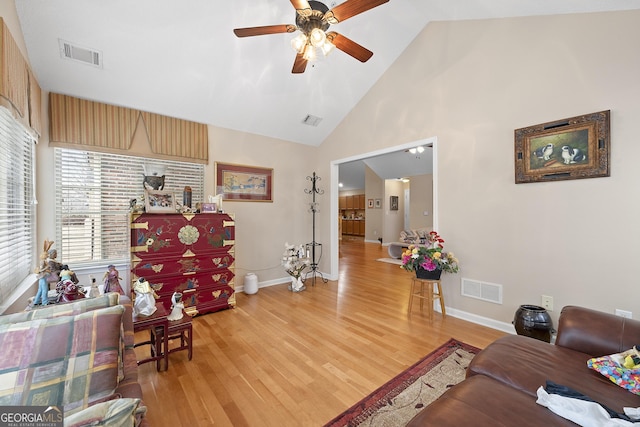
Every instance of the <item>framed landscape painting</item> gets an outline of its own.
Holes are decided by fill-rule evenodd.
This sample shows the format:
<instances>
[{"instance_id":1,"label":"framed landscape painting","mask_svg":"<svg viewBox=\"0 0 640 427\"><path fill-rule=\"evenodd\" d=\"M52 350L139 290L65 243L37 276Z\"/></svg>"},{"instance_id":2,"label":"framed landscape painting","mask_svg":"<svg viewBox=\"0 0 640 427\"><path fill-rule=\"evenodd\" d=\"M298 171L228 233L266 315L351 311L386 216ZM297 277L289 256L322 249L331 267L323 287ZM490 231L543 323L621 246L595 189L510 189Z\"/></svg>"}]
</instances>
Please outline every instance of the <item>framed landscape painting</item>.
<instances>
[{"instance_id":1,"label":"framed landscape painting","mask_svg":"<svg viewBox=\"0 0 640 427\"><path fill-rule=\"evenodd\" d=\"M229 164L216 162L216 181L215 183L217 195L222 195L222 200L235 201L258 201L273 202L273 169L264 168L242 165Z\"/></svg>"},{"instance_id":2,"label":"framed landscape painting","mask_svg":"<svg viewBox=\"0 0 640 427\"><path fill-rule=\"evenodd\" d=\"M599 112L541 124L515 130L515 184L526 183L600 177L610 176L610 110Z\"/></svg>"}]
</instances>

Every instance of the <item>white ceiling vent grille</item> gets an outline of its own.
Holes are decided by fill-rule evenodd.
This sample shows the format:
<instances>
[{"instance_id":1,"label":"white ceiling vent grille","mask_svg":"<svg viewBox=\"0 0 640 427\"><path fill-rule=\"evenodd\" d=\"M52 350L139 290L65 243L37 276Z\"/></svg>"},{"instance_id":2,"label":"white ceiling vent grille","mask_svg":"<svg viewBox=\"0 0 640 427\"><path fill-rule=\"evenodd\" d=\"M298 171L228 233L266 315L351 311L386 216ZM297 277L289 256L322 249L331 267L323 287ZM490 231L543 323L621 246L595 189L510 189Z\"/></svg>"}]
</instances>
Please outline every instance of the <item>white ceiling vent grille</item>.
<instances>
[{"instance_id":1,"label":"white ceiling vent grille","mask_svg":"<svg viewBox=\"0 0 640 427\"><path fill-rule=\"evenodd\" d=\"M312 126L317 127L318 125L322 120L322 118L308 114L302 121L302 123L308 125Z\"/></svg>"},{"instance_id":2,"label":"white ceiling vent grille","mask_svg":"<svg viewBox=\"0 0 640 427\"><path fill-rule=\"evenodd\" d=\"M462 278L461 285L461 294L464 296L470 297L498 304L502 304L503 285L501 285Z\"/></svg>"},{"instance_id":3,"label":"white ceiling vent grille","mask_svg":"<svg viewBox=\"0 0 640 427\"><path fill-rule=\"evenodd\" d=\"M63 59L67 59L79 62L99 68L102 68L102 53L97 50L78 46L66 41L59 39L60 52Z\"/></svg>"}]
</instances>

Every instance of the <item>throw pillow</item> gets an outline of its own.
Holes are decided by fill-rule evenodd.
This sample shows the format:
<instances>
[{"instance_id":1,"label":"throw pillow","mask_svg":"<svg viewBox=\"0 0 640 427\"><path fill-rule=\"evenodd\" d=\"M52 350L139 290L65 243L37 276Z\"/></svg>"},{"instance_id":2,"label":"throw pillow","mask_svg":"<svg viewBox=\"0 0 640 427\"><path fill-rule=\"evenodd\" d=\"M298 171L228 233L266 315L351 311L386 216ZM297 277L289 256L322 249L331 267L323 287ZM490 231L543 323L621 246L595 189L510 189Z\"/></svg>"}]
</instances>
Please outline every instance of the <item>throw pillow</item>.
<instances>
[{"instance_id":1,"label":"throw pillow","mask_svg":"<svg viewBox=\"0 0 640 427\"><path fill-rule=\"evenodd\" d=\"M51 319L38 319L28 322L0 325L0 405L55 405L64 408L65 414L75 412L106 396L113 394L118 384L118 370L121 341L120 328L124 306L118 305L72 316L64 316Z\"/></svg>"},{"instance_id":2,"label":"throw pillow","mask_svg":"<svg viewBox=\"0 0 640 427\"><path fill-rule=\"evenodd\" d=\"M637 353L633 348L625 352L597 358L593 358L587 361L587 366L603 375L619 386L637 395L640 395L640 367L636 366L630 368L624 367L624 361L627 356Z\"/></svg>"},{"instance_id":3,"label":"throw pillow","mask_svg":"<svg viewBox=\"0 0 640 427\"><path fill-rule=\"evenodd\" d=\"M64 417L64 427L98 426L121 427L132 427L137 425L136 418L141 418L146 411L146 408L140 404L140 399L122 398L99 403L84 409L81 411Z\"/></svg>"},{"instance_id":4,"label":"throw pillow","mask_svg":"<svg viewBox=\"0 0 640 427\"><path fill-rule=\"evenodd\" d=\"M25 322L30 320L52 318L63 316L76 315L93 310L107 307L117 305L119 301L119 293L109 293L99 297L93 298L86 298L75 301L71 303L57 304L52 304L27 311L0 316L0 324Z\"/></svg>"}]
</instances>

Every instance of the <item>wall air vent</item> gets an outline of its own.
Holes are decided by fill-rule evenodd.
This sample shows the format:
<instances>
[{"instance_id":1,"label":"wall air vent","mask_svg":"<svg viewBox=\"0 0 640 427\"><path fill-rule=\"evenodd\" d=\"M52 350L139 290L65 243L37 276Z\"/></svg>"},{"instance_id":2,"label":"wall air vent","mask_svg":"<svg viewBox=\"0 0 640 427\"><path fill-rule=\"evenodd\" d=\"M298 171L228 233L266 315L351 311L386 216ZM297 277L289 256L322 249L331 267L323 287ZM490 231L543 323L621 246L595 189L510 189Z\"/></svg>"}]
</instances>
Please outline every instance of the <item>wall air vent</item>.
<instances>
[{"instance_id":1,"label":"wall air vent","mask_svg":"<svg viewBox=\"0 0 640 427\"><path fill-rule=\"evenodd\" d=\"M302 121L302 123L308 125L316 127L322 120L322 118L308 114Z\"/></svg>"},{"instance_id":2,"label":"wall air vent","mask_svg":"<svg viewBox=\"0 0 640 427\"><path fill-rule=\"evenodd\" d=\"M66 41L59 39L60 53L62 58L79 62L99 68L102 68L102 53L94 49L86 48L78 46Z\"/></svg>"},{"instance_id":3,"label":"wall air vent","mask_svg":"<svg viewBox=\"0 0 640 427\"><path fill-rule=\"evenodd\" d=\"M461 294L464 296L470 297L498 304L502 304L503 287L501 285L463 278L462 277L461 286Z\"/></svg>"}]
</instances>

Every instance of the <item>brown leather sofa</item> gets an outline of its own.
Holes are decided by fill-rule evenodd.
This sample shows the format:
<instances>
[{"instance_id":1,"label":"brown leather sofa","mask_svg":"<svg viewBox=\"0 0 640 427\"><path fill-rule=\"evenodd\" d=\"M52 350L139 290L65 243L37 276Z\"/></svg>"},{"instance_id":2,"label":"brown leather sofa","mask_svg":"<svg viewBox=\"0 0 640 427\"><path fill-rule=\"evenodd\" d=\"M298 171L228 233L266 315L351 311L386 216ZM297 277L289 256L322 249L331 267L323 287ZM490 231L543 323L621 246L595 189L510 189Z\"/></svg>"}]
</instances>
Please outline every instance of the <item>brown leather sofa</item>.
<instances>
[{"instance_id":1,"label":"brown leather sofa","mask_svg":"<svg viewBox=\"0 0 640 427\"><path fill-rule=\"evenodd\" d=\"M547 380L569 387L618 412L623 412L623 407L640 407L640 397L618 386L597 372L588 368L586 363L588 359L621 352L640 344L640 321L622 318L614 315L576 306L567 306L561 312L555 345L524 336L512 335L500 338L481 351L472 361L468 369L466 379L449 390L413 418L408 425L413 426L551 426L575 426L575 424L555 414L548 409L536 403L538 387L545 386Z\"/></svg>"}]
</instances>

